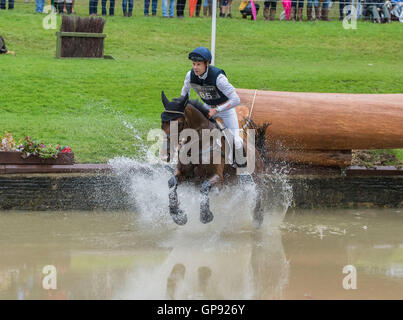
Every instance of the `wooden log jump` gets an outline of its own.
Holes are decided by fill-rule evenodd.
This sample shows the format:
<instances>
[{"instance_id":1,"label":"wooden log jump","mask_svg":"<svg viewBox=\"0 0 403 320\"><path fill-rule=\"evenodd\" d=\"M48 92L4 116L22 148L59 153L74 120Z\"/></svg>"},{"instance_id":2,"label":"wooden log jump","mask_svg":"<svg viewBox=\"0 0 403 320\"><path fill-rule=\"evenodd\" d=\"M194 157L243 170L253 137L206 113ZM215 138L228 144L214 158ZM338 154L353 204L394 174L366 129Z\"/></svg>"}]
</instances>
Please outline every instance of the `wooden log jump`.
<instances>
[{"instance_id":1,"label":"wooden log jump","mask_svg":"<svg viewBox=\"0 0 403 320\"><path fill-rule=\"evenodd\" d=\"M403 94L350 94L328 93L307 93L251 90L245 89L236 89L241 101L241 105L237 110L240 119L249 114L251 119L258 124L266 122L271 123L266 134L269 147L268 158L312 165L345 167L351 164L351 149L386 149L403 148Z\"/></svg>"}]
</instances>

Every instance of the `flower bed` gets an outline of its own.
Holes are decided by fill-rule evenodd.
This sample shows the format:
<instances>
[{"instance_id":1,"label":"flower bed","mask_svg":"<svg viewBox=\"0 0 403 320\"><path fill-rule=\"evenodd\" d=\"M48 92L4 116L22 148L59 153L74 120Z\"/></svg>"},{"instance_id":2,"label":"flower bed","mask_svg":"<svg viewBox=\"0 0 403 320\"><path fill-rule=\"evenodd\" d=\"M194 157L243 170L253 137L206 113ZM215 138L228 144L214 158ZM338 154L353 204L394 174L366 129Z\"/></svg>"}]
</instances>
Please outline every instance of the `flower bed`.
<instances>
[{"instance_id":1,"label":"flower bed","mask_svg":"<svg viewBox=\"0 0 403 320\"><path fill-rule=\"evenodd\" d=\"M12 135L6 132L4 136L1 138L0 149L0 164L36 164L69 165L74 164L74 154L69 146L66 146L47 144L34 140L29 136L22 139L17 144Z\"/></svg>"}]
</instances>

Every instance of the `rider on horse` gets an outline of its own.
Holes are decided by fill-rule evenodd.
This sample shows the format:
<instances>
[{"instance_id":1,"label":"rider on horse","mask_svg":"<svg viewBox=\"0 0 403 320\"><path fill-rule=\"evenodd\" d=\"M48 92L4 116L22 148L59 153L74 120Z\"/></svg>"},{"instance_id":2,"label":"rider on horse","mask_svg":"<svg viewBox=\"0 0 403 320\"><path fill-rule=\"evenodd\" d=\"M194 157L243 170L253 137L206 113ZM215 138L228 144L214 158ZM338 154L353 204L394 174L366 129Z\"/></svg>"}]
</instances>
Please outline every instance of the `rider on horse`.
<instances>
[{"instance_id":1,"label":"rider on horse","mask_svg":"<svg viewBox=\"0 0 403 320\"><path fill-rule=\"evenodd\" d=\"M241 102L234 88L229 82L224 71L214 66L210 65L212 56L208 48L202 47L198 47L189 54L189 58L193 63L192 69L187 73L181 93L181 96L188 96L191 88L197 93L209 109L208 117L211 118L218 116L223 120L224 126L230 130L234 138L235 152L235 159L234 164L237 159L241 159L244 154L243 141L240 136L238 118L235 108Z\"/></svg>"}]
</instances>

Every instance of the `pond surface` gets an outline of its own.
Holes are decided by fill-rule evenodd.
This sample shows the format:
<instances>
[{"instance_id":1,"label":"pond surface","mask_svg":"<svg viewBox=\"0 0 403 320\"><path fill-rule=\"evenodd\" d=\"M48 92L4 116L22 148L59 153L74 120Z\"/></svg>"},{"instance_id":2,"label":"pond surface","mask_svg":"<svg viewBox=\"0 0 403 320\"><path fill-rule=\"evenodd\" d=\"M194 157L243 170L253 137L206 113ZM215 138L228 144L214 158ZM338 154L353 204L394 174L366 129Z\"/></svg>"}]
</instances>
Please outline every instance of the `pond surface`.
<instances>
[{"instance_id":1,"label":"pond surface","mask_svg":"<svg viewBox=\"0 0 403 320\"><path fill-rule=\"evenodd\" d=\"M270 215L265 217L266 222L260 230L256 231L248 219L225 223L218 218L208 225L202 225L195 215L185 227L177 227L169 220L165 223L148 222L138 214L131 212L0 212L0 299L305 299L403 299L403 209L363 209L359 210L288 210L287 214L276 223L272 223ZM343 268L348 265L352 266L343 274ZM48 288L56 284L56 289Z\"/></svg>"}]
</instances>

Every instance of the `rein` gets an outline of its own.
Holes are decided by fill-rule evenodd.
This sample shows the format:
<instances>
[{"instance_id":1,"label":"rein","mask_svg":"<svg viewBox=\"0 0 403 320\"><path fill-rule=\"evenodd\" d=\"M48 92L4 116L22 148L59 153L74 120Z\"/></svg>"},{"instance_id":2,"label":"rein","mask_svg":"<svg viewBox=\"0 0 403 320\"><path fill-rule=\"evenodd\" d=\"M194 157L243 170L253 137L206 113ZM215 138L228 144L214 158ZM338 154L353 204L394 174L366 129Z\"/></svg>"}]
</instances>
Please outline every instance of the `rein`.
<instances>
[{"instance_id":1,"label":"rein","mask_svg":"<svg viewBox=\"0 0 403 320\"><path fill-rule=\"evenodd\" d=\"M169 113L173 113L180 114L184 116L185 116L185 113L183 112L172 110L166 110L163 112Z\"/></svg>"}]
</instances>

